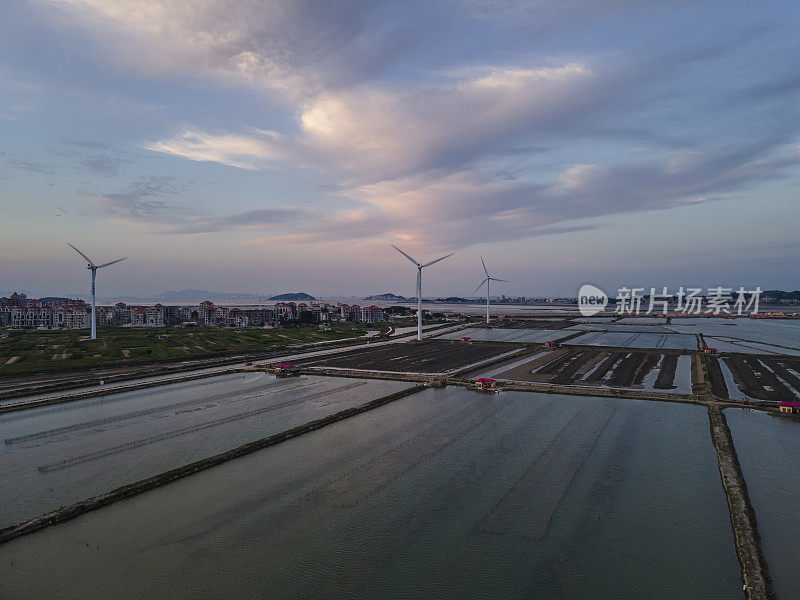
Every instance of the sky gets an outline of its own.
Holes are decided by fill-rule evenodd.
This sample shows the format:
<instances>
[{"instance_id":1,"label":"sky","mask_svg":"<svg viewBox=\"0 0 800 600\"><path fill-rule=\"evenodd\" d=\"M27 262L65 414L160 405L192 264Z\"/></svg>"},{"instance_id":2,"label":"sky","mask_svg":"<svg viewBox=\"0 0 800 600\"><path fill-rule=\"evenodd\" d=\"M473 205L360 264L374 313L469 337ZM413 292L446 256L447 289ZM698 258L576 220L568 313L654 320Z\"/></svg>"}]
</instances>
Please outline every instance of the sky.
<instances>
[{"instance_id":1,"label":"sky","mask_svg":"<svg viewBox=\"0 0 800 600\"><path fill-rule=\"evenodd\" d=\"M144 295L187 288L258 293L305 291L321 297L387 292L414 295L415 269L390 243L424 262L454 251L455 255L424 272L424 296L471 295L482 278L481 255L494 276L511 281L493 289L512 296L573 296L584 282L605 288L668 286L798 289L800 257L798 194L800 178L800 6L795 2L573 0L497 1L317 1L5 0L0 7L0 291L24 290L34 295L85 295L89 279L83 260L65 244L71 241L97 262L129 257L98 274L98 296Z\"/></svg>"}]
</instances>

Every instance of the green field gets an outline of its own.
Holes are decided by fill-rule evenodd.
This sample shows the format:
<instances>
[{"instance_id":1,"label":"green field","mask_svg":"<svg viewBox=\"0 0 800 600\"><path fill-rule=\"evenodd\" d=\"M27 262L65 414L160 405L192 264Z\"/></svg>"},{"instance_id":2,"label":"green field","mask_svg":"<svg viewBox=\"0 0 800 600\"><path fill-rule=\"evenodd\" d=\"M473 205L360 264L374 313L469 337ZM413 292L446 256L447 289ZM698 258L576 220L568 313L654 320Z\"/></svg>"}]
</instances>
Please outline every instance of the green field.
<instances>
[{"instance_id":1,"label":"green field","mask_svg":"<svg viewBox=\"0 0 800 600\"><path fill-rule=\"evenodd\" d=\"M280 351L294 345L351 338L364 335L367 328L363 323L339 323L331 325L331 331L324 331L315 325L270 329L255 328L227 329L208 327L181 328L177 327L145 328L122 328L106 327L98 329L98 340L90 341L88 330L7 331L5 336L0 338L0 377L35 373L77 370L101 367L113 367L266 352ZM380 324L383 331L389 331L388 324Z\"/></svg>"}]
</instances>

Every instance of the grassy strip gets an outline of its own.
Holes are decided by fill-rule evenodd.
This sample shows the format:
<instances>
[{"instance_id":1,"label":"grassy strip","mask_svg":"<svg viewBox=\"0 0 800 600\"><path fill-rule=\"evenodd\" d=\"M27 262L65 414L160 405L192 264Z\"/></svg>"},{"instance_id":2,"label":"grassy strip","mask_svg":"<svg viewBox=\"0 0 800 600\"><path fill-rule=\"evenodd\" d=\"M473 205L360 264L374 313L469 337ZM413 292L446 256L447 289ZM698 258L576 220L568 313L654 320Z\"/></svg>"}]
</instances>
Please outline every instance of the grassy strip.
<instances>
[{"instance_id":1,"label":"grassy strip","mask_svg":"<svg viewBox=\"0 0 800 600\"><path fill-rule=\"evenodd\" d=\"M289 348L278 346L268 347L269 352L256 354L240 355L226 354L223 358L201 359L180 362L174 361L162 361L130 366L128 371L119 372L111 369L82 372L71 372L60 377L55 376L54 383L39 382L15 387L13 382L5 384L0 375L0 400L4 400L22 397L85 387L96 384L102 379L108 384L154 376L187 373L203 369L227 366L248 362L269 360L288 354L302 354L315 351L342 348L344 352L351 346L365 343L364 339L344 338L327 343L324 347L316 344L299 345ZM113 390L105 390L98 394L113 393ZM99 395L88 391L86 397Z\"/></svg>"},{"instance_id":2,"label":"grassy strip","mask_svg":"<svg viewBox=\"0 0 800 600\"><path fill-rule=\"evenodd\" d=\"M266 330L258 327L235 329L208 327L181 328L177 327L145 328L126 328L104 327L99 330L97 340L89 340L86 330L10 331L7 336L0 338L0 377L40 373L54 373L108 367L119 367L229 356L235 354L250 354L284 350L293 345L327 341L336 341L363 336L366 331L364 324L356 323L331 324L331 331L325 331L314 325L270 329ZM381 329L388 330L388 325L383 324Z\"/></svg>"},{"instance_id":3,"label":"grassy strip","mask_svg":"<svg viewBox=\"0 0 800 600\"><path fill-rule=\"evenodd\" d=\"M425 389L425 385L418 385L333 414L256 441L248 443L227 451L115 489L111 491L44 514L40 516L0 529L0 544L10 541L16 538L74 518L86 513L166 484L179 479L285 441L370 410L398 399Z\"/></svg>"}]
</instances>

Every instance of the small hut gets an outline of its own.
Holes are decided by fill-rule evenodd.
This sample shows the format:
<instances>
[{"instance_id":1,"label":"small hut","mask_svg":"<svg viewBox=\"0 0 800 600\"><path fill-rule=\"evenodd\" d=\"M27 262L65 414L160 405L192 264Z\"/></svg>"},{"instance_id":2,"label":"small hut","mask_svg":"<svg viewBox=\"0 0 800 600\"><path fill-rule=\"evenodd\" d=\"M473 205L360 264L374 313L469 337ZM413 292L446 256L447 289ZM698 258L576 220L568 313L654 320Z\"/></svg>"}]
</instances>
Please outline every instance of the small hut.
<instances>
[{"instance_id":1,"label":"small hut","mask_svg":"<svg viewBox=\"0 0 800 600\"><path fill-rule=\"evenodd\" d=\"M494 379L486 378L480 378L475 381L475 388L480 391L493 392L497 390L496 386L496 382Z\"/></svg>"},{"instance_id":2,"label":"small hut","mask_svg":"<svg viewBox=\"0 0 800 600\"><path fill-rule=\"evenodd\" d=\"M462 343L468 343L471 341L471 337L467 336L462 336L460 339Z\"/></svg>"},{"instance_id":3,"label":"small hut","mask_svg":"<svg viewBox=\"0 0 800 600\"><path fill-rule=\"evenodd\" d=\"M789 413L800 413L800 402L784 401L779 404L779 408L780 412Z\"/></svg>"},{"instance_id":4,"label":"small hut","mask_svg":"<svg viewBox=\"0 0 800 600\"><path fill-rule=\"evenodd\" d=\"M277 377L299 376L299 368L293 365L287 364L282 364L275 367L275 373Z\"/></svg>"},{"instance_id":5,"label":"small hut","mask_svg":"<svg viewBox=\"0 0 800 600\"><path fill-rule=\"evenodd\" d=\"M712 347L708 347L704 350L705 354L714 356L718 355L718 351L716 348Z\"/></svg>"}]
</instances>

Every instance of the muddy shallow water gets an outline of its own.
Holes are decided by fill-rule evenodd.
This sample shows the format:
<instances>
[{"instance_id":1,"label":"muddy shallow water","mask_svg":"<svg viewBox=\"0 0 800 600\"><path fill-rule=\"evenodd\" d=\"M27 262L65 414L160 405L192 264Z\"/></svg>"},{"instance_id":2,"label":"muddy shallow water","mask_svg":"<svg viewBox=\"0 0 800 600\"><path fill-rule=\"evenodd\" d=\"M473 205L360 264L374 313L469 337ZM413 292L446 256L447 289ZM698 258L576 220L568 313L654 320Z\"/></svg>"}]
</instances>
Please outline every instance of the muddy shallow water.
<instances>
[{"instance_id":1,"label":"muddy shallow water","mask_svg":"<svg viewBox=\"0 0 800 600\"><path fill-rule=\"evenodd\" d=\"M636 598L729 599L741 595L739 571L724 493L720 482L705 409L692 405L509 392L484 396L458 387L425 391L64 523L0 546L0 598L267 597L353 597Z\"/></svg>"}]
</instances>

